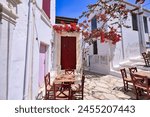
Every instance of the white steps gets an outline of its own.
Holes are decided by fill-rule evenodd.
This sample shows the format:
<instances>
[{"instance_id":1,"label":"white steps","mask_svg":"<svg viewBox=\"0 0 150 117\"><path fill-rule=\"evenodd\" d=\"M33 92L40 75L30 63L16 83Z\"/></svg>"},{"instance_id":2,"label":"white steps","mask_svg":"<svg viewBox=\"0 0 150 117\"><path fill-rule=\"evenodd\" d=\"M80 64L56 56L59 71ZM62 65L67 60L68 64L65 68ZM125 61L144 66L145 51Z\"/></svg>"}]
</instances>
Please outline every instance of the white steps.
<instances>
[{"instance_id":1,"label":"white steps","mask_svg":"<svg viewBox=\"0 0 150 117\"><path fill-rule=\"evenodd\" d=\"M142 70L146 71L150 71L150 67L146 67L144 66L145 64L143 59L141 58L143 57L136 57L138 58L133 58L128 61L121 63L120 63L118 67L113 67L115 68L111 69L110 74L118 77L121 77L120 69L122 68L126 68L127 73L129 74L129 72L128 68L133 67L137 67L137 68L140 72Z\"/></svg>"}]
</instances>

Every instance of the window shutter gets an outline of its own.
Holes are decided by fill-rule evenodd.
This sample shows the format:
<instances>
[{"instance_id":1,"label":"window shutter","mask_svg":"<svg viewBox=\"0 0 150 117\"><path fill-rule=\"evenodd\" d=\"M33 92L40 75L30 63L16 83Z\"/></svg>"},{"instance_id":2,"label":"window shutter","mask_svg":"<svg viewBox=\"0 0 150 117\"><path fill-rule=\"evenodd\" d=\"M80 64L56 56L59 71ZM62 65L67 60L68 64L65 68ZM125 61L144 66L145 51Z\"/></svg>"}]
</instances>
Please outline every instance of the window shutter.
<instances>
[{"instance_id":1,"label":"window shutter","mask_svg":"<svg viewBox=\"0 0 150 117\"><path fill-rule=\"evenodd\" d=\"M94 16L91 21L91 30L97 29L97 21L96 16Z\"/></svg>"},{"instance_id":2,"label":"window shutter","mask_svg":"<svg viewBox=\"0 0 150 117\"><path fill-rule=\"evenodd\" d=\"M97 47L97 41L94 41L93 46L93 54L98 54Z\"/></svg>"},{"instance_id":3,"label":"window shutter","mask_svg":"<svg viewBox=\"0 0 150 117\"><path fill-rule=\"evenodd\" d=\"M136 14L132 13L132 24L133 30L138 31L138 27L137 16Z\"/></svg>"},{"instance_id":4,"label":"window shutter","mask_svg":"<svg viewBox=\"0 0 150 117\"><path fill-rule=\"evenodd\" d=\"M51 0L43 0L43 6L42 6L44 11L49 18L50 18L50 4Z\"/></svg>"},{"instance_id":5,"label":"window shutter","mask_svg":"<svg viewBox=\"0 0 150 117\"><path fill-rule=\"evenodd\" d=\"M143 16L144 25L145 33L148 33L148 28L147 17Z\"/></svg>"}]
</instances>

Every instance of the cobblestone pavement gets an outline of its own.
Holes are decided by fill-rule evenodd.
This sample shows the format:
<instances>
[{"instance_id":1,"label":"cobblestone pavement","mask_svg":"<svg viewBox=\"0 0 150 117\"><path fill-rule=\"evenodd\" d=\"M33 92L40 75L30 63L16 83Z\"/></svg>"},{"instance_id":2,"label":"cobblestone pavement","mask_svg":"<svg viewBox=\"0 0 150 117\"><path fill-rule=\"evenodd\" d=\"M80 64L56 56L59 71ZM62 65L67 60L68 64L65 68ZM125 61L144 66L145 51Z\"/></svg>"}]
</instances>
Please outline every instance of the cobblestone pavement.
<instances>
[{"instance_id":1,"label":"cobblestone pavement","mask_svg":"<svg viewBox=\"0 0 150 117\"><path fill-rule=\"evenodd\" d=\"M87 71L84 71L86 79L85 77L84 95L84 100L135 100L136 98L135 92L133 86L131 85L129 85L129 91L124 91L123 83L122 78L120 78L110 75L104 75L91 72ZM40 88L39 95L38 94L37 99L42 99L42 96L44 96L45 88L43 84L43 87ZM140 99L144 99L144 98L140 96Z\"/></svg>"},{"instance_id":2,"label":"cobblestone pavement","mask_svg":"<svg viewBox=\"0 0 150 117\"><path fill-rule=\"evenodd\" d=\"M120 78L110 75L104 75L93 73L88 71L88 73L86 70L85 74L86 78L85 81L84 96L84 100L132 100L136 98L134 92L134 90L131 84L129 87L130 87L129 91L125 92L123 87L123 83L122 78Z\"/></svg>"}]
</instances>

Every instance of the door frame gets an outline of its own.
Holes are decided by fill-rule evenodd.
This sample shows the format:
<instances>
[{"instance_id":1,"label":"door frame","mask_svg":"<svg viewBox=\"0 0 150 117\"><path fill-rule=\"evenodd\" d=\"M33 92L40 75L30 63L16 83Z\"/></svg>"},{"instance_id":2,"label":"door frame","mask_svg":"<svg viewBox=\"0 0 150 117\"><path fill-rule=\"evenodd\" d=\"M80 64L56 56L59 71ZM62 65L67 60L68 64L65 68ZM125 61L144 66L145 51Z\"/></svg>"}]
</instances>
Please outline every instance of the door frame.
<instances>
[{"instance_id":1,"label":"door frame","mask_svg":"<svg viewBox=\"0 0 150 117\"><path fill-rule=\"evenodd\" d=\"M45 46L46 48L45 55L45 59L44 72L44 76L45 76L48 71L48 65L49 55L48 57L49 53L49 45L43 42L40 42L39 51L39 72L40 74L40 69L41 71L40 66L40 52L41 46ZM40 75L39 75L39 79L40 79ZM44 77L42 78L44 79Z\"/></svg>"},{"instance_id":2,"label":"door frame","mask_svg":"<svg viewBox=\"0 0 150 117\"><path fill-rule=\"evenodd\" d=\"M62 69L61 71L61 51L60 53L61 47L61 36L67 36L76 37L76 70L80 70L82 67L82 39L81 41L82 37L82 34L77 32L67 33L69 32L62 32L61 34L55 33L54 44L55 52L54 56L55 54L54 59L55 57L54 62L54 69L56 70L56 74L57 74L61 73Z\"/></svg>"}]
</instances>

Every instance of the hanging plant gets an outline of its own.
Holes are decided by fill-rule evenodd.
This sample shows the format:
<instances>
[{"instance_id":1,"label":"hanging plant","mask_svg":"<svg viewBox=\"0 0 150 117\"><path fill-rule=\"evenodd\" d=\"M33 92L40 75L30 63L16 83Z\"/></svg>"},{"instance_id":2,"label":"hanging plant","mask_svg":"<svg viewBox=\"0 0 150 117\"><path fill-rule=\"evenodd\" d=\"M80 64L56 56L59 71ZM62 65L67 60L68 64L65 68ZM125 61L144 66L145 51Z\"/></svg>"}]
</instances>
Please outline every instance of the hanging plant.
<instances>
[{"instance_id":1,"label":"hanging plant","mask_svg":"<svg viewBox=\"0 0 150 117\"><path fill-rule=\"evenodd\" d=\"M80 32L80 27L75 23L66 24L63 22L61 22L61 25L54 25L53 28L57 33L68 32Z\"/></svg>"}]
</instances>

